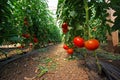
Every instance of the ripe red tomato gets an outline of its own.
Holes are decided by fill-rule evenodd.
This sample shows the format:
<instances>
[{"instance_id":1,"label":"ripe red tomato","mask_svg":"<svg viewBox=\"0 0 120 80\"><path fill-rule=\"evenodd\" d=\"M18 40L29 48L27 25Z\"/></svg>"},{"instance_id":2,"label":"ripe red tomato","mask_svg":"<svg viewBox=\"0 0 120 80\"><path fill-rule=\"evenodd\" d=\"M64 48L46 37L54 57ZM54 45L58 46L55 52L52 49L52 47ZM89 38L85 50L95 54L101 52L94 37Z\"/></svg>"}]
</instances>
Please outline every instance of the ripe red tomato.
<instances>
[{"instance_id":1,"label":"ripe red tomato","mask_svg":"<svg viewBox=\"0 0 120 80\"><path fill-rule=\"evenodd\" d=\"M29 38L30 36L30 34L23 34L21 35L25 38Z\"/></svg>"},{"instance_id":2,"label":"ripe red tomato","mask_svg":"<svg viewBox=\"0 0 120 80\"><path fill-rule=\"evenodd\" d=\"M85 41L85 48L92 51L97 49L98 48L100 43L99 42L99 41L95 39L91 39L87 41Z\"/></svg>"},{"instance_id":3,"label":"ripe red tomato","mask_svg":"<svg viewBox=\"0 0 120 80\"><path fill-rule=\"evenodd\" d=\"M84 39L78 36L74 38L73 41L74 45L80 48L84 47Z\"/></svg>"},{"instance_id":4,"label":"ripe red tomato","mask_svg":"<svg viewBox=\"0 0 120 80\"><path fill-rule=\"evenodd\" d=\"M29 38L30 36L30 34L26 34L26 38Z\"/></svg>"},{"instance_id":5,"label":"ripe red tomato","mask_svg":"<svg viewBox=\"0 0 120 80\"><path fill-rule=\"evenodd\" d=\"M63 33L66 34L68 31L68 29L66 29L62 28Z\"/></svg>"},{"instance_id":6,"label":"ripe red tomato","mask_svg":"<svg viewBox=\"0 0 120 80\"><path fill-rule=\"evenodd\" d=\"M34 37L33 40L34 43L37 43L38 41L38 39Z\"/></svg>"},{"instance_id":7,"label":"ripe red tomato","mask_svg":"<svg viewBox=\"0 0 120 80\"><path fill-rule=\"evenodd\" d=\"M70 49L67 49L67 53L69 54L73 54L74 50L72 48L68 48Z\"/></svg>"},{"instance_id":8,"label":"ripe red tomato","mask_svg":"<svg viewBox=\"0 0 120 80\"><path fill-rule=\"evenodd\" d=\"M70 49L67 49L67 53L69 54L73 54L74 50L72 48L68 48Z\"/></svg>"},{"instance_id":9,"label":"ripe red tomato","mask_svg":"<svg viewBox=\"0 0 120 80\"><path fill-rule=\"evenodd\" d=\"M66 51L69 47L65 44L64 43L63 47Z\"/></svg>"},{"instance_id":10,"label":"ripe red tomato","mask_svg":"<svg viewBox=\"0 0 120 80\"><path fill-rule=\"evenodd\" d=\"M68 25L65 21L62 25L63 30L64 29L68 29Z\"/></svg>"}]
</instances>

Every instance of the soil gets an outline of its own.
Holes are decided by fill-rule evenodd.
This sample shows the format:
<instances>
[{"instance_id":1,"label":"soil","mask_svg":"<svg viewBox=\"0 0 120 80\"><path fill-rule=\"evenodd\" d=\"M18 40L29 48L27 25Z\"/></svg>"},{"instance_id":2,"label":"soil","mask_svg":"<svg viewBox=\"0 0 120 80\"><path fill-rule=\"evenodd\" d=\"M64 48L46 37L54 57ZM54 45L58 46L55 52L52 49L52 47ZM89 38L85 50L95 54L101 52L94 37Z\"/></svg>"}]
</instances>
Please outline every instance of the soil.
<instances>
[{"instance_id":1,"label":"soil","mask_svg":"<svg viewBox=\"0 0 120 80\"><path fill-rule=\"evenodd\" d=\"M96 74L98 73L91 71L86 67L85 62L83 59L79 60L75 59L71 60L69 60L69 56L66 52L62 47L63 44L55 44L57 45L46 47L45 49L32 51L30 52L31 54L27 56L22 57L7 64L0 70L0 80L105 80ZM43 73L40 70L41 65L44 66L51 67L55 67L53 68L49 68L46 72L39 76L38 75L39 73ZM48 62L43 63L42 61L46 59L47 60L48 58ZM54 66L50 66L53 64L54 64ZM50 60L51 59L53 60Z\"/></svg>"}]
</instances>

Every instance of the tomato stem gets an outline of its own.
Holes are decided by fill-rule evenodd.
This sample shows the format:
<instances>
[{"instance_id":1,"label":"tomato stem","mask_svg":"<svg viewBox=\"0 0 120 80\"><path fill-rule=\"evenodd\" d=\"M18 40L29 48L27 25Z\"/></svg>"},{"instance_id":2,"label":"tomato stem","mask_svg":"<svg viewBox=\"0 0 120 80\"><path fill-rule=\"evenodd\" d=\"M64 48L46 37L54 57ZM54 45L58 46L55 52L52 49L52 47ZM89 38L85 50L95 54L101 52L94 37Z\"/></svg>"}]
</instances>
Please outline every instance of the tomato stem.
<instances>
[{"instance_id":1,"label":"tomato stem","mask_svg":"<svg viewBox=\"0 0 120 80\"><path fill-rule=\"evenodd\" d=\"M89 21L89 11L88 0L84 0L84 5L86 16L86 21L85 22L87 29L86 36L87 34L89 39L90 38L92 37L90 32Z\"/></svg>"},{"instance_id":2,"label":"tomato stem","mask_svg":"<svg viewBox=\"0 0 120 80\"><path fill-rule=\"evenodd\" d=\"M89 11L88 4L87 0L84 0L84 5L86 6L84 6L86 14L86 23L88 23L89 18L89 14L88 9Z\"/></svg>"}]
</instances>

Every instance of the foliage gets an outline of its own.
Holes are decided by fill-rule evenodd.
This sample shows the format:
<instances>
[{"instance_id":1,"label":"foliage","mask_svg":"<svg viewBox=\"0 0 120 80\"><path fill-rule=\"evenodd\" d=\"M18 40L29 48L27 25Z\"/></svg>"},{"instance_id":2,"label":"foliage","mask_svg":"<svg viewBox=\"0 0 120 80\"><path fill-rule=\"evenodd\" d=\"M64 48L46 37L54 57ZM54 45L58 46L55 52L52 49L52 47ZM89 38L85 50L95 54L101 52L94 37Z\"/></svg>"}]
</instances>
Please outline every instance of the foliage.
<instances>
[{"instance_id":1,"label":"foliage","mask_svg":"<svg viewBox=\"0 0 120 80\"><path fill-rule=\"evenodd\" d=\"M0 3L0 8L1 6L0 13L0 44L4 41L10 41L11 39L11 38L15 40L20 37L18 36L20 28L19 26L21 26L21 20L18 20L23 16L18 16L23 13L22 12L21 10L21 14L20 12L18 13L17 13L19 10L15 13L17 14L13 13L16 12L13 10L16 8L8 4L11 2L9 0L1 0ZM15 6L19 8L18 5L15 5ZM13 3L14 0L12 0L11 3Z\"/></svg>"},{"instance_id":2,"label":"foliage","mask_svg":"<svg viewBox=\"0 0 120 80\"><path fill-rule=\"evenodd\" d=\"M40 77L47 73L48 71L55 70L57 66L57 63L51 58L46 57L46 58L40 60L40 64L38 66L39 72L37 76Z\"/></svg>"},{"instance_id":3,"label":"foliage","mask_svg":"<svg viewBox=\"0 0 120 80\"><path fill-rule=\"evenodd\" d=\"M34 43L34 42L33 39L34 37L38 39L38 43L35 43L36 44L43 45L48 43L49 42L57 42L61 41L61 37L59 28L57 27L53 17L48 9L47 1L45 0L1 0L0 3L0 8L1 6L0 13L0 44L2 44L4 42L11 42L15 43L20 42L21 44L25 44ZM31 36L28 38L24 38L22 35L24 34L28 34Z\"/></svg>"},{"instance_id":4,"label":"foliage","mask_svg":"<svg viewBox=\"0 0 120 80\"><path fill-rule=\"evenodd\" d=\"M119 9L119 5L118 0L111 0L111 3L107 3L103 0L75 0L77 1L71 0L59 0L58 2L57 17L60 23L62 24L63 22L67 22L69 25L69 32L66 32L68 33L64 35L65 41L65 43L69 43L67 44L71 45L71 42L75 36L80 36L84 38L85 38L85 40L92 38L96 38L100 41L102 42L106 40L106 33L109 32L109 33L111 32L111 28L106 24L106 21L113 22L111 21L106 19L107 15L108 17L107 11L109 8L110 7L116 10L116 13L114 13L118 16L115 21L115 26L114 24L113 29L118 29L119 23L119 14L120 16L119 11L120 11Z\"/></svg>"}]
</instances>

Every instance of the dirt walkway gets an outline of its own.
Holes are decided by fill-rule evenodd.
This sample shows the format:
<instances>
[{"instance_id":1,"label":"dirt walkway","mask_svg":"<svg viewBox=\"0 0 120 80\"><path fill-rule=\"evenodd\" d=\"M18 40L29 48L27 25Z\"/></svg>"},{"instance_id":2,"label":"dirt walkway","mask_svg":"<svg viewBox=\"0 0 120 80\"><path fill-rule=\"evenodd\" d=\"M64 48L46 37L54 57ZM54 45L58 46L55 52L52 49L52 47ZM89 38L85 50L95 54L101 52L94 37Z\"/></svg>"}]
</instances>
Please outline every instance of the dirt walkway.
<instances>
[{"instance_id":1,"label":"dirt walkway","mask_svg":"<svg viewBox=\"0 0 120 80\"><path fill-rule=\"evenodd\" d=\"M63 48L62 49L62 44L58 44L56 45L47 47L46 49L41 52L42 51L38 51L40 50L32 52L35 53L27 57L21 58L17 60L12 62L7 65L2 69L2 73L0 73L0 80L89 80L89 78L86 69L85 71L84 61L82 60L76 61L78 60L67 60L68 55L67 54ZM55 69L49 71L49 69L47 73L40 77L39 78L35 76L37 75L39 71L38 69L38 65L42 63L39 63L42 61L39 61L46 58L52 58L52 62L55 62L57 64L55 68Z\"/></svg>"},{"instance_id":2,"label":"dirt walkway","mask_svg":"<svg viewBox=\"0 0 120 80\"><path fill-rule=\"evenodd\" d=\"M88 77L88 76L85 70L83 69L86 68L82 65L84 65L84 61L77 62L79 61L75 60L67 60L68 56L65 50L63 49L61 44L57 46L56 46L55 50L53 50L49 56L50 57L54 58L54 59L58 64L58 65L55 71L50 72L44 76L43 76L41 80L44 78L44 80L89 80Z\"/></svg>"}]
</instances>

